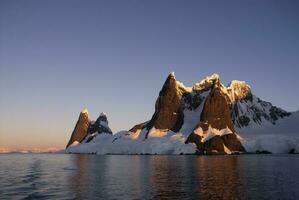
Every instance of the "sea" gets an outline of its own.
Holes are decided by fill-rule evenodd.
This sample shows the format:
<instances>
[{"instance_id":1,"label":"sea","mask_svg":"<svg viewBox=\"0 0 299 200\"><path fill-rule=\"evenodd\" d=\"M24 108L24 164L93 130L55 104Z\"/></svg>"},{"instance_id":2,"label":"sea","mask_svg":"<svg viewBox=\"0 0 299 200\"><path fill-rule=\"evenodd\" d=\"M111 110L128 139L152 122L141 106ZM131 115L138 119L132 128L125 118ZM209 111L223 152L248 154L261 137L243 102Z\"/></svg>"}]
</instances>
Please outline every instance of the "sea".
<instances>
[{"instance_id":1,"label":"sea","mask_svg":"<svg viewBox=\"0 0 299 200\"><path fill-rule=\"evenodd\" d=\"M267 199L271 200L280 199L299 199L299 155L226 155L205 156L187 155L94 155L72 154L15 154L0 154L0 199L56 199L97 199L110 200L123 199L127 200L165 199L178 200L191 199L209 199L250 199L254 200Z\"/></svg>"}]
</instances>

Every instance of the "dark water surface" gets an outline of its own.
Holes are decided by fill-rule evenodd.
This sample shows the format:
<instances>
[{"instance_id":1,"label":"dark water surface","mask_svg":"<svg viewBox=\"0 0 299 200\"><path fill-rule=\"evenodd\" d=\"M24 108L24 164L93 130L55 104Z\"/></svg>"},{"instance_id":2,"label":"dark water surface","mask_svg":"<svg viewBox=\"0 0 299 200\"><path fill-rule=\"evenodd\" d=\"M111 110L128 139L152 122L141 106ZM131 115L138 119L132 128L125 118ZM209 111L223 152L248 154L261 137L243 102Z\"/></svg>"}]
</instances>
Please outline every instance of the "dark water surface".
<instances>
[{"instance_id":1,"label":"dark water surface","mask_svg":"<svg viewBox=\"0 0 299 200\"><path fill-rule=\"evenodd\" d=\"M104 156L90 155L48 154L1 154L0 159L0 199L106 199L233 199L299 199L299 155L254 155L232 156L134 156L108 155Z\"/></svg>"}]
</instances>

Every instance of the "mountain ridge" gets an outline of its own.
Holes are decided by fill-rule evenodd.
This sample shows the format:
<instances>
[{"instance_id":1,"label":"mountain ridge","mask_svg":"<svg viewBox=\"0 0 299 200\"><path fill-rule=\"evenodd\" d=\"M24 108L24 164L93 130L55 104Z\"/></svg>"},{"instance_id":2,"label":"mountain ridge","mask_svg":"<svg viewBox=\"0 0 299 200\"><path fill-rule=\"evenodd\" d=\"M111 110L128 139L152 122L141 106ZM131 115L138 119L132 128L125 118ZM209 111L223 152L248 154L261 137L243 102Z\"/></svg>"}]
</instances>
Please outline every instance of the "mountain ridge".
<instances>
[{"instance_id":1,"label":"mountain ridge","mask_svg":"<svg viewBox=\"0 0 299 200\"><path fill-rule=\"evenodd\" d=\"M266 122L275 125L276 121L282 119L291 115L291 113L272 105L271 103L264 101L252 94L251 88L245 81L233 80L226 87L221 83L220 76L215 73L188 87L176 80L175 74L173 72L168 75L160 91L155 104L155 111L149 121L138 124L126 131L113 134L108 125L107 115L106 117L106 126L100 130L97 128L92 128L95 123L91 123L87 117L88 123L80 118L82 113L88 114L88 112L81 112L78 120L67 147L74 143L76 138L82 139L76 143L90 143L98 136L102 134L109 134L113 138L110 142L115 143L127 140L145 141L143 144L154 143L159 139L164 141L167 138L171 140L180 141L180 148L185 149L181 143L188 145L188 152L192 144L195 151L201 154L211 154L215 153L228 154L235 152L247 152L237 132L240 129L248 127L261 126ZM139 146L141 153L148 151ZM173 152L177 152L175 147L169 147ZM119 152L125 154L127 152Z\"/></svg>"}]
</instances>

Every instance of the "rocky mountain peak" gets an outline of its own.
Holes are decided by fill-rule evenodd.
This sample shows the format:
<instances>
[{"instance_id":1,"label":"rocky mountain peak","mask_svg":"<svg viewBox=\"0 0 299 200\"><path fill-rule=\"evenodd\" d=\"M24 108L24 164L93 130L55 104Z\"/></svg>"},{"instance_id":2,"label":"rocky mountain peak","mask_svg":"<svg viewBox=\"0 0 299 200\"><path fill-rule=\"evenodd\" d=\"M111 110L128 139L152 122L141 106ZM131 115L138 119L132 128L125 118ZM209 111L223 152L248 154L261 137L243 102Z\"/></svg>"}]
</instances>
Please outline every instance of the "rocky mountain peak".
<instances>
[{"instance_id":1,"label":"rocky mountain peak","mask_svg":"<svg viewBox=\"0 0 299 200\"><path fill-rule=\"evenodd\" d=\"M185 92L190 90L191 89L187 87L182 83L176 80L176 78L174 72L171 72L168 76L165 82L164 83L159 95L160 96L168 92L174 92L178 94L178 95L182 95Z\"/></svg>"},{"instance_id":2,"label":"rocky mountain peak","mask_svg":"<svg viewBox=\"0 0 299 200\"><path fill-rule=\"evenodd\" d=\"M90 125L90 121L88 111L87 109L83 109L85 110L81 111L75 127L73 131L70 139L66 147L67 147L74 143L75 142L79 142L79 143L86 137L88 133L88 129Z\"/></svg>"},{"instance_id":3,"label":"rocky mountain peak","mask_svg":"<svg viewBox=\"0 0 299 200\"><path fill-rule=\"evenodd\" d=\"M112 132L108 125L108 121L107 116L103 111L99 116L95 122L91 123L90 128L89 126L88 134L92 134L97 132L99 134L103 133L107 133L112 134Z\"/></svg>"},{"instance_id":4,"label":"rocky mountain peak","mask_svg":"<svg viewBox=\"0 0 299 200\"><path fill-rule=\"evenodd\" d=\"M229 153L235 151L245 151L245 150L241 143L237 138L231 116L230 104L230 100L227 94L225 87L218 81L213 83L212 87L208 95L203 103L203 107L198 124L195 127L192 133L187 137L186 143L195 143L198 149L202 153L211 153L215 151L219 153ZM212 137L208 140L206 139Z\"/></svg>"},{"instance_id":5,"label":"rocky mountain peak","mask_svg":"<svg viewBox=\"0 0 299 200\"><path fill-rule=\"evenodd\" d=\"M171 76L175 78L175 72L170 72L169 76Z\"/></svg>"},{"instance_id":6,"label":"rocky mountain peak","mask_svg":"<svg viewBox=\"0 0 299 200\"><path fill-rule=\"evenodd\" d=\"M182 122L181 100L184 93L188 92L188 88L186 87L180 82L175 79L174 73L170 73L167 78L162 88L156 101L155 108L155 112L150 121L146 125L147 129L149 130L154 127L157 129L170 130L178 130Z\"/></svg>"},{"instance_id":7,"label":"rocky mountain peak","mask_svg":"<svg viewBox=\"0 0 299 200\"><path fill-rule=\"evenodd\" d=\"M87 115L88 117L89 113L88 110L89 109L85 108L79 113L82 114Z\"/></svg>"},{"instance_id":8,"label":"rocky mountain peak","mask_svg":"<svg viewBox=\"0 0 299 200\"><path fill-rule=\"evenodd\" d=\"M199 90L211 88L214 85L219 85L220 83L220 77L217 73L213 73L213 74L204 78L204 79L197 83L192 86L193 90Z\"/></svg>"},{"instance_id":9,"label":"rocky mountain peak","mask_svg":"<svg viewBox=\"0 0 299 200\"><path fill-rule=\"evenodd\" d=\"M98 121L102 121L107 123L108 125L108 121L106 113L102 112L101 112L97 120Z\"/></svg>"},{"instance_id":10,"label":"rocky mountain peak","mask_svg":"<svg viewBox=\"0 0 299 200\"><path fill-rule=\"evenodd\" d=\"M245 81L233 80L229 85L227 88L227 91L232 102L243 99L252 95L251 92L251 88Z\"/></svg>"},{"instance_id":11,"label":"rocky mountain peak","mask_svg":"<svg viewBox=\"0 0 299 200\"><path fill-rule=\"evenodd\" d=\"M200 121L209 124L213 128L220 129L218 130L224 129L227 127L234 132L234 128L231 117L231 113L230 109L229 104L230 103L227 95L220 86L217 86L212 89L210 93L207 97L205 101ZM201 128L205 129L208 127L203 127Z\"/></svg>"}]
</instances>

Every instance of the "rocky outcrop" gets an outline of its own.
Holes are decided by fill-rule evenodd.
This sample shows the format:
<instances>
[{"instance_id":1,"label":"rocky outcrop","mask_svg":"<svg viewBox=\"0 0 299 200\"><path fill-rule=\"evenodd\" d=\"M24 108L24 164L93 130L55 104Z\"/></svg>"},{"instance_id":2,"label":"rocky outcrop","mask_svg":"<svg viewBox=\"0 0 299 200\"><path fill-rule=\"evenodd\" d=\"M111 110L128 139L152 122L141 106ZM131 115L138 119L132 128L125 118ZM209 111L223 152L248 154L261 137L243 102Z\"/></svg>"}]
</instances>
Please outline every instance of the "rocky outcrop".
<instances>
[{"instance_id":1,"label":"rocky outcrop","mask_svg":"<svg viewBox=\"0 0 299 200\"><path fill-rule=\"evenodd\" d=\"M108 124L108 120L106 114L102 112L98 118L94 123L94 121L90 123L90 125L88 129L88 134L87 134L85 142L88 143L93 140L93 138L100 134L104 133L107 134L111 134L112 136L112 132Z\"/></svg>"},{"instance_id":2,"label":"rocky outcrop","mask_svg":"<svg viewBox=\"0 0 299 200\"><path fill-rule=\"evenodd\" d=\"M244 81L233 80L226 89L231 101L234 102L243 99L252 99L251 89L249 85Z\"/></svg>"},{"instance_id":3,"label":"rocky outcrop","mask_svg":"<svg viewBox=\"0 0 299 200\"><path fill-rule=\"evenodd\" d=\"M108 125L108 120L106 114L102 112L96 121L91 123L89 128L88 130L88 134L92 134L97 132L98 134L105 133L112 134L112 132Z\"/></svg>"},{"instance_id":4,"label":"rocky outcrop","mask_svg":"<svg viewBox=\"0 0 299 200\"><path fill-rule=\"evenodd\" d=\"M213 74L209 76L208 76L199 82L194 84L191 89L195 91L206 90L210 88L216 84L220 84L220 78L218 74L215 73Z\"/></svg>"},{"instance_id":5,"label":"rocky outcrop","mask_svg":"<svg viewBox=\"0 0 299 200\"><path fill-rule=\"evenodd\" d=\"M291 115L291 113L283 110L274 106L270 103L262 100L251 93L250 86L243 81L232 81L227 89L231 102L232 119L235 127L240 128L250 126L260 125L263 121L267 121L273 124L278 120Z\"/></svg>"},{"instance_id":6,"label":"rocky outcrop","mask_svg":"<svg viewBox=\"0 0 299 200\"><path fill-rule=\"evenodd\" d=\"M221 154L230 154L236 152L246 152L245 148L243 146L237 137L237 135L233 133L222 135L215 135L208 140L203 140L204 136L197 135L196 133L192 132L188 137L185 143L187 144L190 143L195 143L197 147L198 151L198 153L203 154L216 154L214 153Z\"/></svg>"},{"instance_id":7,"label":"rocky outcrop","mask_svg":"<svg viewBox=\"0 0 299 200\"><path fill-rule=\"evenodd\" d=\"M89 115L87 109L85 109L80 113L79 118L73 131L70 139L66 147L66 148L68 147L75 142L79 142L79 143L87 136L89 127L90 125Z\"/></svg>"},{"instance_id":8,"label":"rocky outcrop","mask_svg":"<svg viewBox=\"0 0 299 200\"><path fill-rule=\"evenodd\" d=\"M219 80L214 81L212 87L211 91L207 97L204 104L203 110L201 114L199 123L194 130L187 139L185 143L195 143L201 153L206 153L210 154L214 152L221 153L227 153L236 151L240 151L244 152L245 150L241 143L237 138L234 127L231 117L230 102L229 97ZM207 140L203 139L208 135L212 135L211 139ZM196 131L200 129L200 132ZM223 130L222 132L219 130Z\"/></svg>"},{"instance_id":9,"label":"rocky outcrop","mask_svg":"<svg viewBox=\"0 0 299 200\"><path fill-rule=\"evenodd\" d=\"M87 109L85 109L80 113L79 118L73 131L70 139L66 147L67 148L68 147L75 142L81 143L82 142L89 143L96 135L104 133L113 135L112 134L112 132L108 125L108 121L107 117L105 113L101 113L97 120L95 121L90 121L89 116Z\"/></svg>"},{"instance_id":10,"label":"rocky outcrop","mask_svg":"<svg viewBox=\"0 0 299 200\"><path fill-rule=\"evenodd\" d=\"M252 94L250 86L243 81L233 80L227 87L222 84L218 74L213 74L207 77L190 87L186 87L180 82L176 80L174 73L171 73L167 78L160 92L155 104L155 111L150 120L136 125L128 131L114 138L113 142L123 139L144 141L153 138L170 139L175 133L177 138L181 137L185 143L195 143L199 153L208 154L218 153L223 154L238 152L246 152L240 141L238 134L240 128L253 125L259 125L265 121L268 121L274 124L278 120L292 114L274 106L270 103L263 101ZM108 125L107 117L103 112L95 122L90 122L87 111L83 111L80 115L77 123L67 147L75 141L87 143L92 141L97 136L104 133L113 135Z\"/></svg>"},{"instance_id":11,"label":"rocky outcrop","mask_svg":"<svg viewBox=\"0 0 299 200\"><path fill-rule=\"evenodd\" d=\"M145 128L146 128L146 126L148 122L149 121L145 122L144 122L136 125L129 130L129 132L136 132Z\"/></svg>"},{"instance_id":12,"label":"rocky outcrop","mask_svg":"<svg viewBox=\"0 0 299 200\"><path fill-rule=\"evenodd\" d=\"M170 73L162 88L156 101L155 108L155 112L150 121L146 125L147 131L154 127L156 129L167 130L171 130L177 132L181 128L183 121L183 113L181 107L181 102L183 94L187 92L185 87L180 82L176 81L174 73Z\"/></svg>"},{"instance_id":13,"label":"rocky outcrop","mask_svg":"<svg viewBox=\"0 0 299 200\"><path fill-rule=\"evenodd\" d=\"M208 124L212 127L221 130L221 129L225 129L227 127L234 132L234 128L231 117L230 104L229 99L226 93L223 92L220 84L216 82L213 88L208 96L205 101L203 110L201 114L200 121L204 123L204 124ZM209 127L202 127L204 131Z\"/></svg>"}]
</instances>

